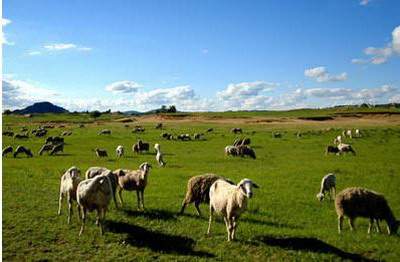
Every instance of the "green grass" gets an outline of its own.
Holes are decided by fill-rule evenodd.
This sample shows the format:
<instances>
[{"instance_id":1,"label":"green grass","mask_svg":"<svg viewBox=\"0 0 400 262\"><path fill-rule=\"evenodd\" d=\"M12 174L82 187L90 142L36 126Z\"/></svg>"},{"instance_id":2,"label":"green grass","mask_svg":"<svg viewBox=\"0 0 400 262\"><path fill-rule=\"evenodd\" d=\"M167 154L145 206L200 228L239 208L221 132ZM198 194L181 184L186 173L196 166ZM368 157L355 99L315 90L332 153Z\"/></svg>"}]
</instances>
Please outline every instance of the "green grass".
<instances>
[{"instance_id":1,"label":"green grass","mask_svg":"<svg viewBox=\"0 0 400 262\"><path fill-rule=\"evenodd\" d=\"M120 123L104 123L100 125L90 124L85 128L79 128L74 124L67 128L72 129L73 135L66 138L65 154L58 156L37 156L37 152L43 143L44 138L32 138L26 141L14 142L11 138L3 136L3 146L22 144L34 150L35 158L3 158L3 260L77 259L82 260L186 260L190 259L240 260L335 260L364 258L391 261L397 261L400 256L399 237L375 233L367 236L367 219L356 220L356 232L350 232L346 222L342 236L337 234L337 222L333 202L325 201L320 203L314 198L319 189L320 179L328 172L336 172L338 191L350 186L363 186L385 194L396 216L400 217L400 160L400 126L370 126L363 129L365 137L350 141L357 152L357 156L324 156L324 148L341 130L323 131L325 127L280 127L283 138L273 139L269 125L241 125L250 138L257 155L257 160L226 157L223 152L224 147L232 142L236 136L228 132L236 124L219 124L167 122L165 132L200 132L214 126L215 132L206 135L206 141L177 142L161 140L160 130L154 130L154 123L145 123L146 133L138 135L133 134ZM111 169L122 168L135 169L146 160L154 165L149 177L149 185L145 192L146 212L136 212L136 193L124 192L125 207L117 211L112 203L106 217L105 235L101 237L94 223L95 214L91 212L84 236L78 237L80 225L74 212L71 225L67 224L66 209L64 205L62 216L57 216L59 179L63 172L72 165L76 165L84 172L89 166L104 166ZM203 218L197 217L193 206L189 206L183 216L177 216L184 195L188 178L207 172L212 172L232 179L237 182L244 177L251 178L260 186L249 203L248 211L240 218L235 243L226 242L225 226L220 218L212 224L212 236L205 236L208 223L208 206L202 205ZM139 137L153 145L157 142L161 143L167 165L164 169L156 166L154 154L132 155L131 146ZM9 116L3 119L3 124L10 126L16 131L22 123L20 118ZM96 147L106 148L110 155L109 159L97 159L91 149ZM128 155L122 159L116 159L114 150L118 144L124 145ZM98 136L97 131L107 127L113 131L112 136ZM294 134L300 129L307 129L308 133L298 140ZM28 127L37 126L34 118L25 120ZM60 134L61 128L50 129L50 135ZM38 116L40 121L53 120L52 116Z\"/></svg>"}]
</instances>

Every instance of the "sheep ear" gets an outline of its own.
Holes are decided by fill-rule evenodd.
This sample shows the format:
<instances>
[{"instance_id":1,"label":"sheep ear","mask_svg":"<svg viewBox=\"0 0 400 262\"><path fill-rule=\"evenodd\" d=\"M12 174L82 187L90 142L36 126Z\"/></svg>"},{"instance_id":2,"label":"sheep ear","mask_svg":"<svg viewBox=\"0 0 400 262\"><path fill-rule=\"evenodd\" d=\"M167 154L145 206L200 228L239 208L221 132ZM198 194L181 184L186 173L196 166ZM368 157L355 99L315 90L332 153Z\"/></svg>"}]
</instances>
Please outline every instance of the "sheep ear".
<instances>
[{"instance_id":1,"label":"sheep ear","mask_svg":"<svg viewBox=\"0 0 400 262\"><path fill-rule=\"evenodd\" d=\"M255 183L254 182L252 183L254 188L259 188L259 186Z\"/></svg>"}]
</instances>

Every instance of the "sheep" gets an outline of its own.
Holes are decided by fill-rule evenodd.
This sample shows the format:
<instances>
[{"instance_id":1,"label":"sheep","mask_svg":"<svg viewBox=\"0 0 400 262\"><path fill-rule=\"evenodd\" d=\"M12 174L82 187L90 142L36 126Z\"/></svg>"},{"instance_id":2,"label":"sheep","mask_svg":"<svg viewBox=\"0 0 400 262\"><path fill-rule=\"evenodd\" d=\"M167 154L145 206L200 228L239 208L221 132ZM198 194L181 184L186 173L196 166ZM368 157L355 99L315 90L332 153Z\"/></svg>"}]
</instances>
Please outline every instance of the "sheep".
<instances>
[{"instance_id":1,"label":"sheep","mask_svg":"<svg viewBox=\"0 0 400 262\"><path fill-rule=\"evenodd\" d=\"M212 128L208 128L207 131L207 133L212 132L215 130Z\"/></svg>"},{"instance_id":2,"label":"sheep","mask_svg":"<svg viewBox=\"0 0 400 262\"><path fill-rule=\"evenodd\" d=\"M140 204L143 210L145 209L144 204L144 191L147 185L147 182L150 169L152 166L146 162L145 162L140 165L138 170L122 170L120 169L115 171L118 176L118 193L120 201L121 206L123 205L122 192L123 190L130 191L136 191L137 195L137 202L138 210L140 210Z\"/></svg>"},{"instance_id":3,"label":"sheep","mask_svg":"<svg viewBox=\"0 0 400 262\"><path fill-rule=\"evenodd\" d=\"M251 142L250 138L245 138L241 139L236 139L233 144L235 146L245 145L249 145Z\"/></svg>"},{"instance_id":4,"label":"sheep","mask_svg":"<svg viewBox=\"0 0 400 262\"><path fill-rule=\"evenodd\" d=\"M324 198L326 193L328 192L331 200L332 200L332 194L333 192L333 197L335 197L336 189L336 178L335 174L331 173L329 173L323 177L321 183L321 187L319 192L316 196L319 201L322 201Z\"/></svg>"},{"instance_id":5,"label":"sheep","mask_svg":"<svg viewBox=\"0 0 400 262\"><path fill-rule=\"evenodd\" d=\"M51 136L47 138L46 138L45 142L46 144L50 143L54 145L61 143L64 143L64 138L62 137L55 136Z\"/></svg>"},{"instance_id":6,"label":"sheep","mask_svg":"<svg viewBox=\"0 0 400 262\"><path fill-rule=\"evenodd\" d=\"M228 145L230 146L226 146L225 149L225 154L226 156L230 155L234 156L238 156L239 154L238 148L234 146Z\"/></svg>"},{"instance_id":7,"label":"sheep","mask_svg":"<svg viewBox=\"0 0 400 262\"><path fill-rule=\"evenodd\" d=\"M8 153L12 153L13 151L13 147L12 146L8 146L3 149L2 154L3 157L7 155Z\"/></svg>"},{"instance_id":8,"label":"sheep","mask_svg":"<svg viewBox=\"0 0 400 262\"><path fill-rule=\"evenodd\" d=\"M183 141L190 141L191 139L190 135L188 134L182 134L178 135L177 139Z\"/></svg>"},{"instance_id":9,"label":"sheep","mask_svg":"<svg viewBox=\"0 0 400 262\"><path fill-rule=\"evenodd\" d=\"M339 135L334 139L333 143L336 145L342 143L342 137L343 136Z\"/></svg>"},{"instance_id":10,"label":"sheep","mask_svg":"<svg viewBox=\"0 0 400 262\"><path fill-rule=\"evenodd\" d=\"M73 166L67 170L61 177L59 195L59 200L58 215L61 215L61 209L63 200L66 196L68 203L68 219L67 221L70 225L72 210L72 205L73 201L76 201L76 193L78 185L81 181L80 175L80 171L77 167ZM80 210L78 205L77 204L78 213L78 217L80 217Z\"/></svg>"},{"instance_id":11,"label":"sheep","mask_svg":"<svg viewBox=\"0 0 400 262\"><path fill-rule=\"evenodd\" d=\"M27 139L30 137L26 134L15 134L14 137L14 139Z\"/></svg>"},{"instance_id":12,"label":"sheep","mask_svg":"<svg viewBox=\"0 0 400 262\"><path fill-rule=\"evenodd\" d=\"M207 173L207 174L195 176L190 178L187 183L187 189L185 197L182 202L182 206L179 214L182 215L186 206L194 202L195 207L199 216L201 216L201 212L199 206L201 203L205 203L209 204L209 194L210 188L213 183L219 179L223 179L229 183L234 184L233 182L220 176L211 173Z\"/></svg>"},{"instance_id":13,"label":"sheep","mask_svg":"<svg viewBox=\"0 0 400 262\"><path fill-rule=\"evenodd\" d=\"M350 138L351 140L352 138L352 131L351 130L347 130L346 132L346 136Z\"/></svg>"},{"instance_id":14,"label":"sheep","mask_svg":"<svg viewBox=\"0 0 400 262\"><path fill-rule=\"evenodd\" d=\"M360 138L361 136L360 130L358 129L356 129L355 132L355 137Z\"/></svg>"},{"instance_id":15,"label":"sheep","mask_svg":"<svg viewBox=\"0 0 400 262\"><path fill-rule=\"evenodd\" d=\"M95 151L97 157L108 157L107 151L105 149L101 149L97 148L93 150Z\"/></svg>"},{"instance_id":16,"label":"sheep","mask_svg":"<svg viewBox=\"0 0 400 262\"><path fill-rule=\"evenodd\" d=\"M61 144L54 145L51 151L50 150L50 155L54 155L58 153L59 152L65 152L63 151L64 147L64 144L63 143L59 143Z\"/></svg>"},{"instance_id":17,"label":"sheep","mask_svg":"<svg viewBox=\"0 0 400 262\"><path fill-rule=\"evenodd\" d=\"M13 135L14 137L14 132L10 131L3 131L2 134L3 135L12 137Z\"/></svg>"},{"instance_id":18,"label":"sheep","mask_svg":"<svg viewBox=\"0 0 400 262\"><path fill-rule=\"evenodd\" d=\"M118 145L116 149L116 154L118 158L123 156L124 154L124 147L122 145Z\"/></svg>"},{"instance_id":19,"label":"sheep","mask_svg":"<svg viewBox=\"0 0 400 262\"><path fill-rule=\"evenodd\" d=\"M137 133L146 131L144 130L146 129L140 126L136 126L132 131L132 133Z\"/></svg>"},{"instance_id":20,"label":"sheep","mask_svg":"<svg viewBox=\"0 0 400 262\"><path fill-rule=\"evenodd\" d=\"M28 157L33 157L33 155L30 149L20 145L18 145L13 155L14 159L15 158L21 153L25 153L27 156Z\"/></svg>"},{"instance_id":21,"label":"sheep","mask_svg":"<svg viewBox=\"0 0 400 262\"><path fill-rule=\"evenodd\" d=\"M45 129L39 129L41 130L37 130L35 133L35 136L38 137L42 137L46 135L47 134L47 130Z\"/></svg>"},{"instance_id":22,"label":"sheep","mask_svg":"<svg viewBox=\"0 0 400 262\"><path fill-rule=\"evenodd\" d=\"M214 212L223 215L227 230L228 236L228 241L235 240L235 233L237 226L237 221L241 214L245 211L247 207L247 200L253 196L252 188L258 188L260 187L251 180L246 178L240 181L237 185L233 185L223 180L218 180L211 185L209 196L210 200L210 213L208 229L207 234L210 234L212 220Z\"/></svg>"},{"instance_id":23,"label":"sheep","mask_svg":"<svg viewBox=\"0 0 400 262\"><path fill-rule=\"evenodd\" d=\"M53 145L51 144L44 144L40 149L38 153L40 155L44 154L42 153L45 152L49 152L53 149Z\"/></svg>"},{"instance_id":24,"label":"sheep","mask_svg":"<svg viewBox=\"0 0 400 262\"><path fill-rule=\"evenodd\" d=\"M337 147L339 150L339 154L343 153L347 153L350 152L354 155L356 155L356 153L352 147L351 145L342 143L337 146Z\"/></svg>"},{"instance_id":25,"label":"sheep","mask_svg":"<svg viewBox=\"0 0 400 262\"><path fill-rule=\"evenodd\" d=\"M78 127L80 128L84 128L86 126L83 124L79 124Z\"/></svg>"},{"instance_id":26,"label":"sheep","mask_svg":"<svg viewBox=\"0 0 400 262\"><path fill-rule=\"evenodd\" d=\"M172 140L173 139L173 135L169 133L163 133L162 132L161 137L167 139L168 140Z\"/></svg>"},{"instance_id":27,"label":"sheep","mask_svg":"<svg viewBox=\"0 0 400 262\"><path fill-rule=\"evenodd\" d=\"M166 164L163 159L163 155L160 149L160 146L157 142L154 146L154 150L155 149L157 153L156 155L156 159L160 167L161 165L162 167L166 165Z\"/></svg>"},{"instance_id":28,"label":"sheep","mask_svg":"<svg viewBox=\"0 0 400 262\"><path fill-rule=\"evenodd\" d=\"M196 140L200 140L202 138L203 134L201 133L194 133L193 137L195 141Z\"/></svg>"},{"instance_id":29,"label":"sheep","mask_svg":"<svg viewBox=\"0 0 400 262\"><path fill-rule=\"evenodd\" d=\"M399 221L397 221L390 208L387 201L383 195L371 190L359 187L352 187L350 188L346 188L337 195L335 201L335 207L338 218L338 232L341 233L344 216L348 217L351 230L354 230L354 220L358 217L370 218L368 233L369 234L375 221L377 230L380 233L379 220L386 220L388 234L392 234L396 233L399 226Z\"/></svg>"},{"instance_id":30,"label":"sheep","mask_svg":"<svg viewBox=\"0 0 400 262\"><path fill-rule=\"evenodd\" d=\"M241 145L237 147L239 155L243 157L245 156L249 156L254 159L256 159L256 155L254 150L250 147L246 145Z\"/></svg>"},{"instance_id":31,"label":"sheep","mask_svg":"<svg viewBox=\"0 0 400 262\"><path fill-rule=\"evenodd\" d=\"M111 135L111 130L107 129L102 129L104 130L99 131L98 135L102 135L106 134Z\"/></svg>"},{"instance_id":32,"label":"sheep","mask_svg":"<svg viewBox=\"0 0 400 262\"><path fill-rule=\"evenodd\" d=\"M325 155L329 155L327 154L330 153L339 154L339 150L340 151L337 146L329 146L331 145L327 146L326 150L325 151Z\"/></svg>"},{"instance_id":33,"label":"sheep","mask_svg":"<svg viewBox=\"0 0 400 262\"><path fill-rule=\"evenodd\" d=\"M88 211L90 212L96 209L97 215L96 224L99 225L101 235L104 235L103 224L109 203L111 199L114 194L111 182L109 177L105 175L100 175L93 178L82 181L78 184L76 196L77 194L77 201L82 213L82 223L80 231L78 236L81 236L84 230L86 217Z\"/></svg>"},{"instance_id":34,"label":"sheep","mask_svg":"<svg viewBox=\"0 0 400 262\"><path fill-rule=\"evenodd\" d=\"M138 140L138 142L137 143L133 145L132 149L134 153L140 153L144 151L149 151L149 147L150 147L149 143L142 142L142 140Z\"/></svg>"},{"instance_id":35,"label":"sheep","mask_svg":"<svg viewBox=\"0 0 400 262\"><path fill-rule=\"evenodd\" d=\"M158 123L155 128L156 129L162 129L163 128L163 124L162 123Z\"/></svg>"},{"instance_id":36,"label":"sheep","mask_svg":"<svg viewBox=\"0 0 400 262\"><path fill-rule=\"evenodd\" d=\"M232 127L231 132L235 134L242 133L243 132L241 128L233 128Z\"/></svg>"},{"instance_id":37,"label":"sheep","mask_svg":"<svg viewBox=\"0 0 400 262\"><path fill-rule=\"evenodd\" d=\"M93 178L98 175L102 174L104 172L110 170L104 167L90 167L90 169L89 167L85 173L85 179Z\"/></svg>"},{"instance_id":38,"label":"sheep","mask_svg":"<svg viewBox=\"0 0 400 262\"><path fill-rule=\"evenodd\" d=\"M116 208L118 208L115 195L117 190L116 189L118 185L118 178L119 170L112 172L108 169L104 167L89 167L85 173L85 179L88 179L93 178L100 175L104 175L108 176L111 182L113 190L114 195L113 198Z\"/></svg>"},{"instance_id":39,"label":"sheep","mask_svg":"<svg viewBox=\"0 0 400 262\"><path fill-rule=\"evenodd\" d=\"M282 136L282 134L278 132L273 132L272 135L273 138L281 138Z\"/></svg>"}]
</instances>

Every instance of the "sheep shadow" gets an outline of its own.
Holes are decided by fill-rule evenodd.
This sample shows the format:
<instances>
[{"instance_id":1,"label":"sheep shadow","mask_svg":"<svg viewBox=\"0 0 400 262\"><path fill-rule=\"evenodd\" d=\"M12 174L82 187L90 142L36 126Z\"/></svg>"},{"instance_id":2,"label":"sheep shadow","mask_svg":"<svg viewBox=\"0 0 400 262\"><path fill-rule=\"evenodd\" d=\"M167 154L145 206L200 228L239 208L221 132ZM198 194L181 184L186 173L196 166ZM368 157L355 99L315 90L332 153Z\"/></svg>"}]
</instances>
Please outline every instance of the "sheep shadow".
<instances>
[{"instance_id":1,"label":"sheep shadow","mask_svg":"<svg viewBox=\"0 0 400 262\"><path fill-rule=\"evenodd\" d=\"M133 210L128 210L124 209L123 212L129 216L142 217L153 220L155 219L160 220L177 220L176 214L172 212L167 211L158 209L152 209L143 211Z\"/></svg>"},{"instance_id":2,"label":"sheep shadow","mask_svg":"<svg viewBox=\"0 0 400 262\"><path fill-rule=\"evenodd\" d=\"M279 223L268 221L261 220L250 218L243 218L239 220L245 222L246 222L254 224L263 225L274 227L282 228L295 229L302 229L304 228L300 226L287 224L283 223Z\"/></svg>"},{"instance_id":3,"label":"sheep shadow","mask_svg":"<svg viewBox=\"0 0 400 262\"><path fill-rule=\"evenodd\" d=\"M133 225L123 222L107 221L107 230L114 233L123 234L127 234L126 243L132 246L141 247L145 247L149 248L153 251L162 253L166 253L211 258L216 256L212 254L202 251L194 251L195 242L192 238L168 234L149 230L142 227L137 226Z\"/></svg>"},{"instance_id":4,"label":"sheep shadow","mask_svg":"<svg viewBox=\"0 0 400 262\"><path fill-rule=\"evenodd\" d=\"M282 247L280 248L297 251L302 251L318 253L332 254L337 256L343 259L354 261L377 261L361 256L363 255L353 253L349 253L322 241L316 238L306 237L282 237L276 236L263 235L254 237L255 241L271 246Z\"/></svg>"}]
</instances>

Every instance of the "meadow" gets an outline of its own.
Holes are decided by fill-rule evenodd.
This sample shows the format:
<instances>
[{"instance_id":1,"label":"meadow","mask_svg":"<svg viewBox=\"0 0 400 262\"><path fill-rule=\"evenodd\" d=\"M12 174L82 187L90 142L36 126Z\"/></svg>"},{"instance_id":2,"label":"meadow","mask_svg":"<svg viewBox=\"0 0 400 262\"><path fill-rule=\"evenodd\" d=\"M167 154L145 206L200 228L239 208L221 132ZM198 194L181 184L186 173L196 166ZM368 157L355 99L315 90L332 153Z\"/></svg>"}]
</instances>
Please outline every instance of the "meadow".
<instances>
[{"instance_id":1,"label":"meadow","mask_svg":"<svg viewBox=\"0 0 400 262\"><path fill-rule=\"evenodd\" d=\"M326 200L320 203L315 196L319 190L321 179L326 173L333 172L337 175L337 191L352 186L360 186L384 193L395 215L400 219L400 121L354 118L343 121L302 121L290 123L246 121L250 118L263 116L262 114L217 113L208 115L210 119L227 117L226 121L181 121L176 119L164 120L164 130L156 130L154 125L161 120L157 118L136 117L137 122L123 123L114 121L118 116L93 120L86 116L45 115L28 118L12 116L3 116L3 131L8 128L18 132L23 125L31 129L45 122L51 122L57 127L49 130L49 135L58 135L65 130L72 130L73 134L65 138L66 144L63 153L56 156L38 156L37 152L45 139L32 137L27 140L17 140L3 135L3 146L21 144L33 150L34 158L3 156L3 260L130 260L150 261L157 260L230 260L235 261L252 260L259 261L304 260L375 260L398 261L400 254L400 240L398 235L388 237L387 232L367 234L368 220L357 219L355 232L350 232L347 222L341 235L337 234L337 218L332 201ZM112 169L122 168L135 169L146 160L153 165L145 193L146 211L136 210L136 192L124 192L124 208L117 210L111 202L106 218L105 235L101 237L94 223L95 214L90 212L85 233L78 238L80 225L75 211L71 224L67 225L66 204L61 216L57 216L58 196L60 177L66 169L74 165L81 169L82 177L87 167L102 166ZM211 237L205 234L208 226L208 205L200 206L204 217L198 217L192 205L187 208L184 215L178 215L185 193L187 180L192 176L212 172L237 182L246 177L255 181L260 187L249 202L248 211L240 218L235 242L226 242L226 230L222 219L218 218L213 224ZM324 156L325 147L345 128L360 128L364 137L345 141L354 147L358 155ZM257 155L257 159L224 156L224 147L242 135L235 135L230 132L231 127L242 127ZM150 143L160 143L167 163L166 168L157 167L154 151L138 155L131 152L131 147L139 138ZM212 127L215 131L205 134L205 139L200 141L168 141L160 137L161 132L197 134ZM103 159L97 158L92 150L97 147L106 148L110 157ZM120 159L115 158L115 149L118 144L125 146L126 156ZM327 112L306 112L294 114L295 116L326 116ZM134 125L143 125L147 131L139 135L131 132ZM111 135L98 136L98 132L105 127L113 131ZM292 117L292 113L264 116L266 117ZM272 131L282 132L282 138L272 138ZM84 128L77 127L79 122L86 123ZM295 135L299 130L303 134L300 139ZM66 128L56 128L62 123Z\"/></svg>"}]
</instances>

